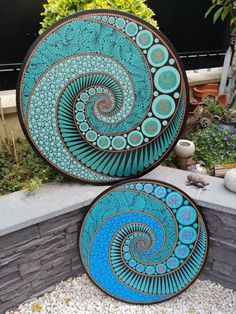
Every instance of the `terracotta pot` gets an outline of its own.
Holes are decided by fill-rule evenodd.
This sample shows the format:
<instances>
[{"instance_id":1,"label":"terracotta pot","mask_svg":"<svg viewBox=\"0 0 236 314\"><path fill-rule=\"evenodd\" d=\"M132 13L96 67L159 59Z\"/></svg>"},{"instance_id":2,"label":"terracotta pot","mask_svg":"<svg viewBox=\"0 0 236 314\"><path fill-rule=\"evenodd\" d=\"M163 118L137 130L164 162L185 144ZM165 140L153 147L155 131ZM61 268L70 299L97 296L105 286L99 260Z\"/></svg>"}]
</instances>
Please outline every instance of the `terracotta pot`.
<instances>
[{"instance_id":1,"label":"terracotta pot","mask_svg":"<svg viewBox=\"0 0 236 314\"><path fill-rule=\"evenodd\" d=\"M197 86L196 85L193 89L194 97L199 101L203 101L203 98L209 96L218 96L218 84L216 83L212 83L214 84L208 84Z\"/></svg>"},{"instance_id":2,"label":"terracotta pot","mask_svg":"<svg viewBox=\"0 0 236 314\"><path fill-rule=\"evenodd\" d=\"M196 86L193 89L193 94L196 99L196 101L200 102L204 102L204 98L210 96L218 97L217 98L218 103L225 107L227 104L227 98L226 94L225 94L218 96L219 88L219 84L215 83L210 83L212 84L207 84Z\"/></svg>"},{"instance_id":3,"label":"terracotta pot","mask_svg":"<svg viewBox=\"0 0 236 314\"><path fill-rule=\"evenodd\" d=\"M183 158L186 159L192 157L195 151L195 146L193 142L188 140L179 140L176 145L174 150L177 157Z\"/></svg>"},{"instance_id":4,"label":"terracotta pot","mask_svg":"<svg viewBox=\"0 0 236 314\"><path fill-rule=\"evenodd\" d=\"M218 100L219 104L223 105L225 107L227 104L227 97L225 94L220 96L219 95Z\"/></svg>"},{"instance_id":5,"label":"terracotta pot","mask_svg":"<svg viewBox=\"0 0 236 314\"><path fill-rule=\"evenodd\" d=\"M231 191L236 193L236 168L229 170L225 175L224 179L224 183L227 189L229 189Z\"/></svg>"}]
</instances>

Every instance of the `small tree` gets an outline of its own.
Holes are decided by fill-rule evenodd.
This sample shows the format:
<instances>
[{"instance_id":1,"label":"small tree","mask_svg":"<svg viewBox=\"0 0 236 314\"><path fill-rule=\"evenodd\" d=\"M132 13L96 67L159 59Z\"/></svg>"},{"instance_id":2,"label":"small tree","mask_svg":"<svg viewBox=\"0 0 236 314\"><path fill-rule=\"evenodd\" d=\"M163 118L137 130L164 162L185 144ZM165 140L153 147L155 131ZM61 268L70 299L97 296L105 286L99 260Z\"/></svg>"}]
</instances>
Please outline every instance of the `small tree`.
<instances>
[{"instance_id":1,"label":"small tree","mask_svg":"<svg viewBox=\"0 0 236 314\"><path fill-rule=\"evenodd\" d=\"M138 16L142 18L157 28L157 22L152 17L156 14L145 4L146 0L48 0L48 3L44 5L44 11L40 14L45 17L41 23L42 27L38 33L41 33L50 26L62 18L74 13L85 10L94 9L115 9L131 13Z\"/></svg>"}]
</instances>

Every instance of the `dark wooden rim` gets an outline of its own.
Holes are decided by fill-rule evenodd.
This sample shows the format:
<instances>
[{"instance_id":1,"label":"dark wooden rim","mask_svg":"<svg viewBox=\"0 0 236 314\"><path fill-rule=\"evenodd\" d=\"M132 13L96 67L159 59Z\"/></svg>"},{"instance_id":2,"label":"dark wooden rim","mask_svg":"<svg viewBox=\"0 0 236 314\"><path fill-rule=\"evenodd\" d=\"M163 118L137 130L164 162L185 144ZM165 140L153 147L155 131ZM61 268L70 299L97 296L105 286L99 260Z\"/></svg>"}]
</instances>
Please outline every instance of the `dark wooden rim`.
<instances>
[{"instance_id":1,"label":"dark wooden rim","mask_svg":"<svg viewBox=\"0 0 236 314\"><path fill-rule=\"evenodd\" d=\"M171 184L156 180L148 179L142 178L144 179L140 179L134 180L132 179L117 183L107 189L100 194L93 200L80 223L80 227L78 232L77 243L79 256L82 264L84 268L85 272L93 284L106 294L115 299L129 304L140 305L144 305L155 304L165 302L177 296L186 290L190 285L194 283L199 276L202 269L207 259L208 253L208 248L209 242L208 235L208 231L205 220L202 215L198 207L197 203L188 196L185 192ZM150 183L157 184L168 187L180 193L188 199L194 206L198 214L202 220L203 224L206 234L206 248L203 261L201 266L198 272L192 281L183 289L170 297L163 300L158 301L146 302L133 302L119 298L111 294L102 288L95 282L86 268L83 262L82 254L81 253L80 240L84 223L88 214L96 202L98 201L106 194L120 186L126 184L130 184L133 183L133 184L140 183Z\"/></svg>"}]
</instances>

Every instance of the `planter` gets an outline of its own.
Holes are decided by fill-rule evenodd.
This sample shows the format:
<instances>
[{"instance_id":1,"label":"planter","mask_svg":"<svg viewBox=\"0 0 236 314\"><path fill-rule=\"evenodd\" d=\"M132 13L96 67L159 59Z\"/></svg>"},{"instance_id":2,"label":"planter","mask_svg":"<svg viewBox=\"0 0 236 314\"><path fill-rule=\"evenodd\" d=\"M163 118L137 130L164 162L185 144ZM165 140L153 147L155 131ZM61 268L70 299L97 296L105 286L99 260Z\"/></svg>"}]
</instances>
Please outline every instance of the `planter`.
<instances>
[{"instance_id":1,"label":"planter","mask_svg":"<svg viewBox=\"0 0 236 314\"><path fill-rule=\"evenodd\" d=\"M194 97L199 101L203 101L203 98L209 96L218 96L218 84L216 83L212 84L206 84L198 86L195 86L193 89Z\"/></svg>"},{"instance_id":2,"label":"planter","mask_svg":"<svg viewBox=\"0 0 236 314\"><path fill-rule=\"evenodd\" d=\"M236 168L235 168L233 169L232 169L226 172L224 179L224 182L227 189L231 191L236 193Z\"/></svg>"},{"instance_id":3,"label":"planter","mask_svg":"<svg viewBox=\"0 0 236 314\"><path fill-rule=\"evenodd\" d=\"M236 125L236 121L227 121L220 119L219 122L219 126L224 129L229 131L233 131L235 129Z\"/></svg>"},{"instance_id":4,"label":"planter","mask_svg":"<svg viewBox=\"0 0 236 314\"><path fill-rule=\"evenodd\" d=\"M216 83L212 83L214 84L208 84L197 86L196 85L193 89L194 98L195 97L197 101L202 102L206 96L214 96L218 98L219 103L225 106L226 104L227 106L227 98L225 94L218 97L218 91L219 85Z\"/></svg>"},{"instance_id":5,"label":"planter","mask_svg":"<svg viewBox=\"0 0 236 314\"><path fill-rule=\"evenodd\" d=\"M193 156L193 155L195 151L195 146L193 142L188 140L179 140L176 145L174 149L176 156L182 158L187 159Z\"/></svg>"}]
</instances>

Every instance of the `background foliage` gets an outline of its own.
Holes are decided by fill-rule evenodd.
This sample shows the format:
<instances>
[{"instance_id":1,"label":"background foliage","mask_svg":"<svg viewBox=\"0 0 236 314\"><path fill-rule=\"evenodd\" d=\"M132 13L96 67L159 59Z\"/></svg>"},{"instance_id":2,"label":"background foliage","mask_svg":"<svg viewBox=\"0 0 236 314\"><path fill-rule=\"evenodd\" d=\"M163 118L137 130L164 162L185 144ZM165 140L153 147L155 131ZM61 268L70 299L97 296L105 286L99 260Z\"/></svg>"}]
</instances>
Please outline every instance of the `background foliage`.
<instances>
[{"instance_id":1,"label":"background foliage","mask_svg":"<svg viewBox=\"0 0 236 314\"><path fill-rule=\"evenodd\" d=\"M228 17L230 17L230 21L231 31L232 35L236 35L236 1L234 0L211 0L212 2L212 4L206 13L205 16L206 17L212 12L214 12L213 19L213 23L214 23L219 19L221 19L223 21Z\"/></svg>"},{"instance_id":2,"label":"background foliage","mask_svg":"<svg viewBox=\"0 0 236 314\"><path fill-rule=\"evenodd\" d=\"M48 0L48 3L44 5L44 10L41 14L44 18L42 24L41 22L42 27L39 32L41 33L50 26L62 18L74 13L85 10L94 9L115 9L124 11L138 16L142 18L156 27L158 23L152 17L156 14L145 4L146 0Z\"/></svg>"},{"instance_id":3,"label":"background foliage","mask_svg":"<svg viewBox=\"0 0 236 314\"><path fill-rule=\"evenodd\" d=\"M37 155L28 143L25 140L20 146L17 151L18 159L18 163L15 162L12 157L6 150L0 151L0 195L10 193L18 190L25 189L29 192L33 192L35 190L44 183L54 181L65 181L65 177L48 165L46 165L42 159Z\"/></svg>"}]
</instances>

